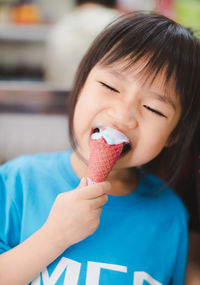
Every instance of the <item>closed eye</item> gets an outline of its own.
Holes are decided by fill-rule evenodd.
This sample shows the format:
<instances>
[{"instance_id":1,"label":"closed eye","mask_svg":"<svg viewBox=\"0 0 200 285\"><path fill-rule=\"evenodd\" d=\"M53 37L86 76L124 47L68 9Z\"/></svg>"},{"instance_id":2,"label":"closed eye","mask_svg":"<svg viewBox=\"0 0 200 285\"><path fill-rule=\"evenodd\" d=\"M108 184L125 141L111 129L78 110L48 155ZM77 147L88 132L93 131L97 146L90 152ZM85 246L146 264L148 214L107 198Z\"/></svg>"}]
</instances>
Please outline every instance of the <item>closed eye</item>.
<instances>
[{"instance_id":1,"label":"closed eye","mask_svg":"<svg viewBox=\"0 0 200 285\"><path fill-rule=\"evenodd\" d=\"M100 84L109 89L115 92L120 93L118 90L111 86L101 81L99 81Z\"/></svg>"},{"instance_id":2,"label":"closed eye","mask_svg":"<svg viewBox=\"0 0 200 285\"><path fill-rule=\"evenodd\" d=\"M167 116L166 116L162 113L146 105L143 105L144 108L145 106L145 108L153 113L155 113L157 115L167 118Z\"/></svg>"}]
</instances>

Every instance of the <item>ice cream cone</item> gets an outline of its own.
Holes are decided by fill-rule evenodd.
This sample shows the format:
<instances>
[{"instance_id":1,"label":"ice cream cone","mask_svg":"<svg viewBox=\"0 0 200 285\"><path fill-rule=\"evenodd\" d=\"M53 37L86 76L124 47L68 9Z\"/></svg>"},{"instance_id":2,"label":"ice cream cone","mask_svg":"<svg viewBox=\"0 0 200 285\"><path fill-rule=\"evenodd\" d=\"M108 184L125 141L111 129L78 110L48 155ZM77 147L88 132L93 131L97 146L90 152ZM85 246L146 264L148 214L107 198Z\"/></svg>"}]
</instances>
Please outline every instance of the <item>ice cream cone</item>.
<instances>
[{"instance_id":1,"label":"ice cream cone","mask_svg":"<svg viewBox=\"0 0 200 285\"><path fill-rule=\"evenodd\" d=\"M120 156L123 148L123 143L115 145L109 145L103 137L99 138L101 139L95 140L91 140L90 147L90 153L88 169L88 181L94 183L101 182L105 180L112 169L114 165Z\"/></svg>"}]
</instances>

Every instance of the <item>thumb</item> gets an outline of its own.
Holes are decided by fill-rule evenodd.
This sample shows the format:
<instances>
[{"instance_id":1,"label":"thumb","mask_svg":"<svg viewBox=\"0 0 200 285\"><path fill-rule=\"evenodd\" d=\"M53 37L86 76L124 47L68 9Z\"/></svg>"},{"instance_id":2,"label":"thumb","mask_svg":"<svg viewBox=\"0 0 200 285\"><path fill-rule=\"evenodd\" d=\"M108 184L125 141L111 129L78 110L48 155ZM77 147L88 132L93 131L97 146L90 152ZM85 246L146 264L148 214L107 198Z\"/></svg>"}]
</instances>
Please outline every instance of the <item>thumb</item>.
<instances>
[{"instance_id":1,"label":"thumb","mask_svg":"<svg viewBox=\"0 0 200 285\"><path fill-rule=\"evenodd\" d=\"M77 188L77 189L87 186L87 182L85 177L83 177L80 182L80 183Z\"/></svg>"}]
</instances>

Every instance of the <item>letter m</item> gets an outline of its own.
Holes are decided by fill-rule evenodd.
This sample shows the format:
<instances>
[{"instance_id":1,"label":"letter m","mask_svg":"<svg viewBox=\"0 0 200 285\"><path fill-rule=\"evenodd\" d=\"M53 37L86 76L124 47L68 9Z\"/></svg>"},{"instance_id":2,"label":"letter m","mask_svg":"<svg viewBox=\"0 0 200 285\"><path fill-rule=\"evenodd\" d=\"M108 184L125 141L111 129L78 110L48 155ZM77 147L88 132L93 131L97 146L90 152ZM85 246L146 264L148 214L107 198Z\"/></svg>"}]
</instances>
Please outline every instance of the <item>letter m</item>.
<instances>
[{"instance_id":1,"label":"letter m","mask_svg":"<svg viewBox=\"0 0 200 285\"><path fill-rule=\"evenodd\" d=\"M42 272L43 284L46 285L55 285L58 280L64 271L66 270L65 278L64 281L63 285L77 285L78 283L79 275L80 273L81 263L80 263L64 257L63 256L50 276L49 275L48 270L46 269ZM30 284L35 285L40 285L40 276L39 276Z\"/></svg>"}]
</instances>

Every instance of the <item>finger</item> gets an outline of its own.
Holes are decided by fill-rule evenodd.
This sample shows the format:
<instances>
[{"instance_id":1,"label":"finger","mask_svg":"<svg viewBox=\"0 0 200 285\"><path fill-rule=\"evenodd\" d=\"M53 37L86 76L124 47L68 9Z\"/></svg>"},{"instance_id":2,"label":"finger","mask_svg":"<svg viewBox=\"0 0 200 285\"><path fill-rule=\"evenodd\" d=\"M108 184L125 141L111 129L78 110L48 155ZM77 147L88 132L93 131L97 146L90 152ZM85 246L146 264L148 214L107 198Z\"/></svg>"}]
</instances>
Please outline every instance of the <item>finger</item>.
<instances>
[{"instance_id":1,"label":"finger","mask_svg":"<svg viewBox=\"0 0 200 285\"><path fill-rule=\"evenodd\" d=\"M111 187L111 184L108 182L103 182L94 184L81 188L77 189L84 200L85 199L94 199L103 195L107 194L109 191Z\"/></svg>"},{"instance_id":2,"label":"finger","mask_svg":"<svg viewBox=\"0 0 200 285\"><path fill-rule=\"evenodd\" d=\"M104 195L97 198L91 200L91 204L93 208L94 206L94 209L97 209L101 207L107 203L108 199L108 195L106 194L104 194Z\"/></svg>"},{"instance_id":3,"label":"finger","mask_svg":"<svg viewBox=\"0 0 200 285\"><path fill-rule=\"evenodd\" d=\"M78 185L77 189L82 188L87 186L87 181L85 177L83 177L80 181L79 185Z\"/></svg>"}]
</instances>

